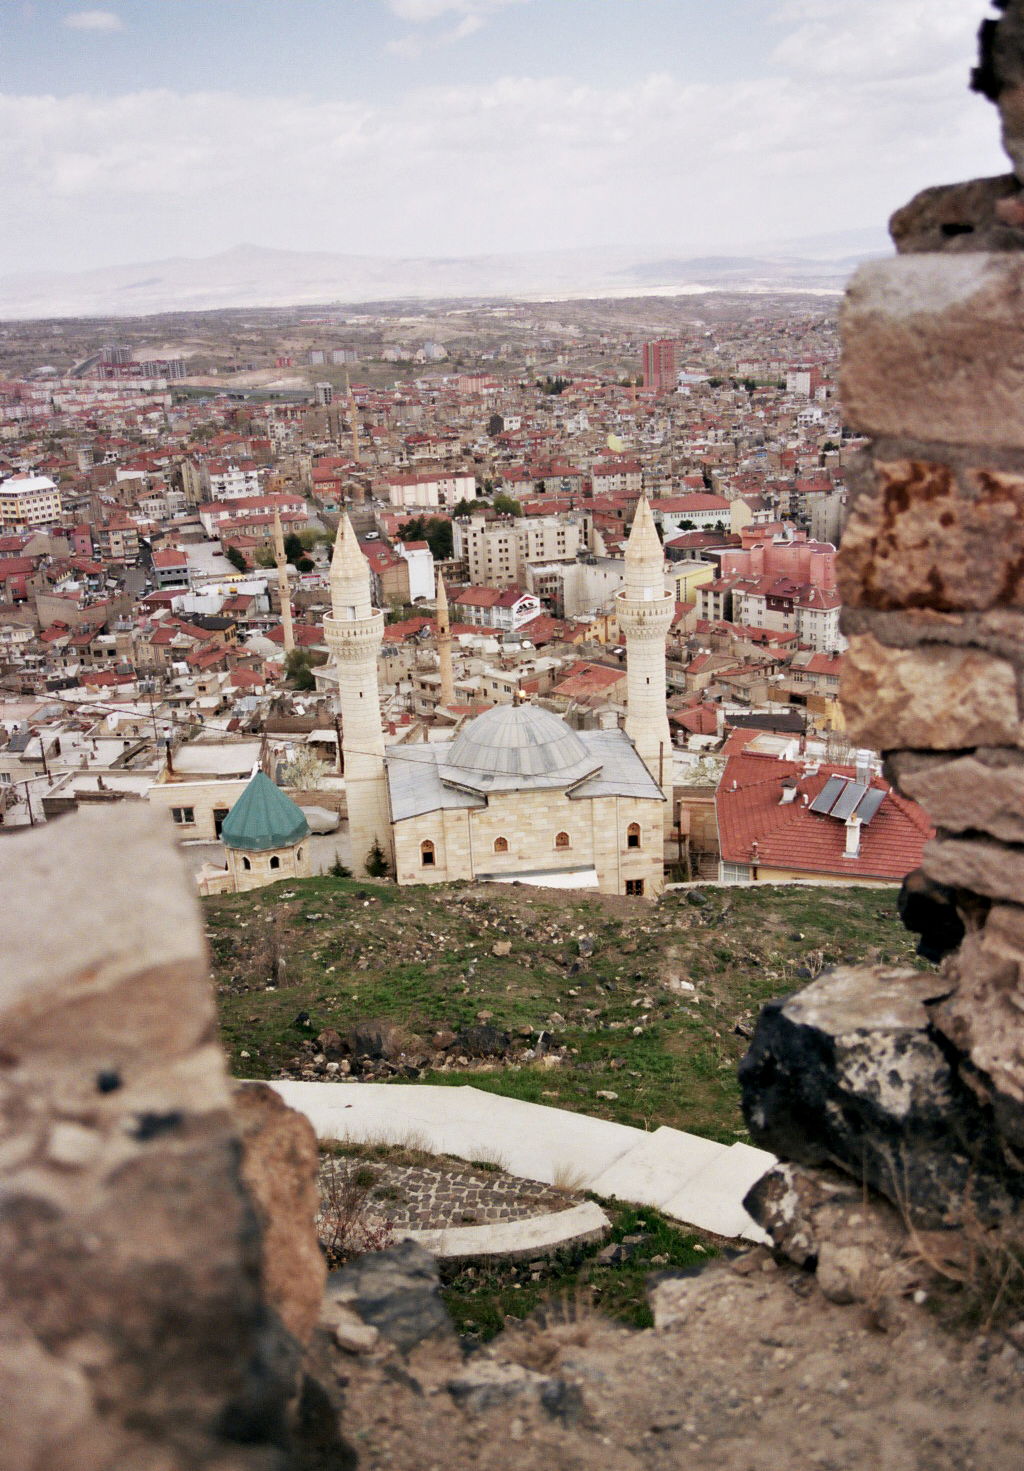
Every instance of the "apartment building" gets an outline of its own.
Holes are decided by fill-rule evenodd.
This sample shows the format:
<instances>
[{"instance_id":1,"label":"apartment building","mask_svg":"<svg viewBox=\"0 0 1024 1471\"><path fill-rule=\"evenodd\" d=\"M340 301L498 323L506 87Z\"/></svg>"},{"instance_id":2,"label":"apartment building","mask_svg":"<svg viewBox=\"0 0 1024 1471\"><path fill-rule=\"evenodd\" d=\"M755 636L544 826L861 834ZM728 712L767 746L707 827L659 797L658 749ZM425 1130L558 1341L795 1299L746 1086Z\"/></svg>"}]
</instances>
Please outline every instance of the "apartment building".
<instances>
[{"instance_id":1,"label":"apartment building","mask_svg":"<svg viewBox=\"0 0 1024 1471\"><path fill-rule=\"evenodd\" d=\"M56 485L48 476L21 473L10 476L0 484L0 529L5 531L50 526L60 522L62 511L61 497Z\"/></svg>"},{"instance_id":2,"label":"apartment building","mask_svg":"<svg viewBox=\"0 0 1024 1471\"><path fill-rule=\"evenodd\" d=\"M587 552L589 523L584 512L533 517L489 519L480 514L457 518L453 523L454 557L465 561L470 582L503 588L524 582L527 567L533 564L574 561L579 552Z\"/></svg>"},{"instance_id":3,"label":"apartment building","mask_svg":"<svg viewBox=\"0 0 1024 1471\"><path fill-rule=\"evenodd\" d=\"M428 472L395 474L388 478L385 487L388 500L393 507L408 509L451 509L462 500L471 500L476 497L477 484L475 475L461 471L448 474L441 472Z\"/></svg>"}]
</instances>

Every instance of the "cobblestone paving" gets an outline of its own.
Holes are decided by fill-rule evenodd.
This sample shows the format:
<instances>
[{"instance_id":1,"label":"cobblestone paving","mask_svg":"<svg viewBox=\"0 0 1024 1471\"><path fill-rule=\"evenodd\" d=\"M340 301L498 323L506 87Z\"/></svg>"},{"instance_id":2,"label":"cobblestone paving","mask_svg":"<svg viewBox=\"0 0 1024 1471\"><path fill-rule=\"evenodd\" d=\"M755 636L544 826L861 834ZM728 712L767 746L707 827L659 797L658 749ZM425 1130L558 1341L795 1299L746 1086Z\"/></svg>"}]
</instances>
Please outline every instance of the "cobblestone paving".
<instances>
[{"instance_id":1,"label":"cobblestone paving","mask_svg":"<svg viewBox=\"0 0 1024 1471\"><path fill-rule=\"evenodd\" d=\"M389 1220L396 1229L442 1229L518 1220L569 1209L582 1198L579 1194L505 1174L457 1164L432 1166L398 1164L362 1158L324 1160L323 1172L335 1170L344 1178L362 1171L373 1171L376 1176L367 1203L373 1213Z\"/></svg>"}]
</instances>

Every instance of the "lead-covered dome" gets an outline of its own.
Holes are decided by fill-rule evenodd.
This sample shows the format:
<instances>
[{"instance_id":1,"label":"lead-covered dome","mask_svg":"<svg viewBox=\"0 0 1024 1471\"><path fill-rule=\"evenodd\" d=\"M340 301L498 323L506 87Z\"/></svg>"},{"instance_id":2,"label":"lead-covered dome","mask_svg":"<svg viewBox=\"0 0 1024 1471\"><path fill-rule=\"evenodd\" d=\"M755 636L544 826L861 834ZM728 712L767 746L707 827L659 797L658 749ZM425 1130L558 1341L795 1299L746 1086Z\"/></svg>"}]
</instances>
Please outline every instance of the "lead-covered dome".
<instances>
[{"instance_id":1,"label":"lead-covered dome","mask_svg":"<svg viewBox=\"0 0 1024 1471\"><path fill-rule=\"evenodd\" d=\"M442 781L470 791L485 792L572 787L601 769L601 761L588 751L576 733L559 716L528 703L495 707L472 720L455 739L439 772Z\"/></svg>"}]
</instances>

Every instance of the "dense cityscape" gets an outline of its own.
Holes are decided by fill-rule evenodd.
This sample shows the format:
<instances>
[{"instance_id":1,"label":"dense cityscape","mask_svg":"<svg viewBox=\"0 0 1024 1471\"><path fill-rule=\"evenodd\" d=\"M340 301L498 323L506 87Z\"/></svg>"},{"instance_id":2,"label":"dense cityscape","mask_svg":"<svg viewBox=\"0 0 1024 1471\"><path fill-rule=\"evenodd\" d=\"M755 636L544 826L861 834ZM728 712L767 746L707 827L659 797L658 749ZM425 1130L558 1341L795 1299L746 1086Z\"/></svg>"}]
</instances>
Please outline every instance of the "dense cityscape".
<instances>
[{"instance_id":1,"label":"dense cityscape","mask_svg":"<svg viewBox=\"0 0 1024 1471\"><path fill-rule=\"evenodd\" d=\"M379 663L383 718L391 745L450 739L484 708L531 698L582 730L622 724L626 655L615 614L627 540L641 496L648 500L664 549L664 581L675 605L667 640L668 707L676 787L684 794L667 827L666 863L713 876L722 853L707 798L724 771L723 749L735 728L763 738L774 755L804 752L851 760L836 696L843 649L833 555L844 523L846 469L859 442L844 434L836 381L836 326L831 298L715 296L657 301L437 304L349 311L212 313L156 319L7 324L2 339L0 490L2 545L0 798L7 827L45 821L80 804L142 799L170 807L198 865L209 857L225 813L257 764L292 787L316 789L339 831L319 839L319 863L362 867L346 843L336 677L324 637L331 546L347 513L371 569L373 601L388 617ZM454 689L441 689L435 603L439 574L448 592Z\"/></svg>"}]
</instances>

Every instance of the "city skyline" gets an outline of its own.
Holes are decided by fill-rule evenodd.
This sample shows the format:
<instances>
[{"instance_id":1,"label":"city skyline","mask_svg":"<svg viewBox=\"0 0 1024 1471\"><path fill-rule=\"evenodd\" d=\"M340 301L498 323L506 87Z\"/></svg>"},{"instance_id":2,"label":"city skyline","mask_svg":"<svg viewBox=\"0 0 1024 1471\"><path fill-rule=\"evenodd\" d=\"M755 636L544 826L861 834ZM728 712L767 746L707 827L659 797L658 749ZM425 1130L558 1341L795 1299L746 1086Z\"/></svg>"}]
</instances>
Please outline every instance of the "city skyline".
<instances>
[{"instance_id":1,"label":"city skyline","mask_svg":"<svg viewBox=\"0 0 1024 1471\"><path fill-rule=\"evenodd\" d=\"M0 103L0 181L13 227L0 247L0 275L215 254L246 242L273 248L419 258L646 244L681 250L747 249L796 237L877 227L915 190L945 177L1006 171L993 109L966 89L973 33L991 8L984 0L730 0L713 12L691 0L295 0L288 7L260 0L117 0L95 7L53 0L6 6L0 25L4 82Z\"/></svg>"}]
</instances>

